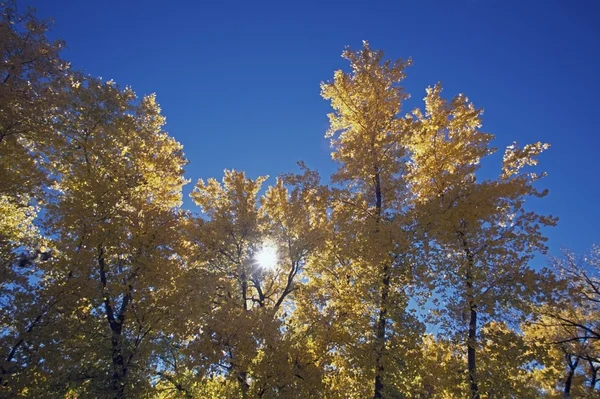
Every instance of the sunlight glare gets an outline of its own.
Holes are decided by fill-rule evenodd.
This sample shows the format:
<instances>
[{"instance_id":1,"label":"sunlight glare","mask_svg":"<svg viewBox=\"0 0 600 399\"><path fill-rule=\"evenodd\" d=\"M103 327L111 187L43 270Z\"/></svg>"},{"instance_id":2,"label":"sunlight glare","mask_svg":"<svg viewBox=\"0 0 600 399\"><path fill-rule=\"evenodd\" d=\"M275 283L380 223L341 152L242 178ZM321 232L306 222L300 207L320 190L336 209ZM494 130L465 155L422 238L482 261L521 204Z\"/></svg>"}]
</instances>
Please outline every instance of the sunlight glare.
<instances>
[{"instance_id":1,"label":"sunlight glare","mask_svg":"<svg viewBox=\"0 0 600 399\"><path fill-rule=\"evenodd\" d=\"M263 243L259 251L255 253L254 258L258 264L260 268L268 270L274 270L277 264L278 259L277 254L277 249L275 245L271 242Z\"/></svg>"}]
</instances>

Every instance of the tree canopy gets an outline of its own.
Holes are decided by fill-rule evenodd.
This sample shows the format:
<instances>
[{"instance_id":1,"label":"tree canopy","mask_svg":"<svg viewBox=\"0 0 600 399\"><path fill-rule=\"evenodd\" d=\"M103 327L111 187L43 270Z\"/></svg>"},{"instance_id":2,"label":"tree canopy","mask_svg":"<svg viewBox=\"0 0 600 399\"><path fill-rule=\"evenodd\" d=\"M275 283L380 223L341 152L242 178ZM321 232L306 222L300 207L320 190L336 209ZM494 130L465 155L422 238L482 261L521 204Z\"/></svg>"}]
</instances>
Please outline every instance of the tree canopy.
<instances>
[{"instance_id":1,"label":"tree canopy","mask_svg":"<svg viewBox=\"0 0 600 399\"><path fill-rule=\"evenodd\" d=\"M412 60L391 60L364 41L361 49L346 48L342 54L349 66L321 84L321 94L332 106L327 133L337 170L328 180L301 161L296 172L281 173L269 187L267 175L253 178L238 170L225 170L223 178L197 181L191 194L195 209L181 207L187 161L181 144L164 130L165 119L154 95L138 97L132 89L73 70L60 54L64 43L47 40L48 24L10 1L1 3L0 40L0 397L17 398L520 398L596 397L600 396L599 248L582 257L567 252L541 269L530 266L534 255L547 253L545 229L556 225L558 218L531 210L527 200L546 196L537 160L550 145L542 142L507 146L495 177L481 178L480 163L496 152L493 135L483 130L483 112L463 94L444 98L441 82L427 88L423 105L403 113L402 107L408 96L402 84Z\"/></svg>"}]
</instances>

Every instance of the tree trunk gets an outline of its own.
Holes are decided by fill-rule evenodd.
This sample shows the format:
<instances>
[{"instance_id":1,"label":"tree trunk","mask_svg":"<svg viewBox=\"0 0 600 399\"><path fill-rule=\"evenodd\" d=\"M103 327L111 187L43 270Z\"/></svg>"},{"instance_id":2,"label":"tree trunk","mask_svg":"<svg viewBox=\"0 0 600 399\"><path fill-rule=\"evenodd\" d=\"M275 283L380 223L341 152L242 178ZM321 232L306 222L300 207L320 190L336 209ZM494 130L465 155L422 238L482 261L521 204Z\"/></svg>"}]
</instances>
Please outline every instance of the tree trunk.
<instances>
[{"instance_id":1,"label":"tree trunk","mask_svg":"<svg viewBox=\"0 0 600 399\"><path fill-rule=\"evenodd\" d=\"M113 366L112 381L112 387L114 394L114 398L117 399L125 398L125 379L127 371L124 363L124 359L122 351L122 343L121 330L119 326L118 331L113 331L111 340L112 348L112 362Z\"/></svg>"},{"instance_id":2,"label":"tree trunk","mask_svg":"<svg viewBox=\"0 0 600 399\"><path fill-rule=\"evenodd\" d=\"M467 347L468 363L468 372L470 399L480 399L480 394L478 386L476 367L477 328L477 305L475 300L473 280L474 262L474 258L463 231L458 232L462 242L463 249L467 259L467 267L465 279L466 287L466 297L469 310L469 321Z\"/></svg>"},{"instance_id":3,"label":"tree trunk","mask_svg":"<svg viewBox=\"0 0 600 399\"><path fill-rule=\"evenodd\" d=\"M111 385L114 399L120 399L125 398L125 380L127 373L127 367L124 360L124 354L122 330L125 320L125 312L131 298L131 293L129 292L123 297L123 301L117 315L115 315L115 311L108 292L107 285L105 254L103 246L98 246L98 262L100 278L102 285L102 293L106 317L111 331L112 382Z\"/></svg>"},{"instance_id":4,"label":"tree trunk","mask_svg":"<svg viewBox=\"0 0 600 399\"><path fill-rule=\"evenodd\" d=\"M578 366L579 358L577 358L574 362L570 354L565 354L569 368L566 379L563 394L563 399L567 399L571 398L571 393L572 381L576 370Z\"/></svg>"},{"instance_id":5,"label":"tree trunk","mask_svg":"<svg viewBox=\"0 0 600 399\"><path fill-rule=\"evenodd\" d=\"M383 391L384 387L383 380L384 367L383 362L383 356L385 349L386 323L387 309L386 303L389 292L390 279L389 270L389 266L385 265L383 268L383 278L382 283L383 283L381 295L381 301L376 328L376 340L375 344L376 362L375 384L374 399L379 399L383 398Z\"/></svg>"},{"instance_id":6,"label":"tree trunk","mask_svg":"<svg viewBox=\"0 0 600 399\"><path fill-rule=\"evenodd\" d=\"M565 385L563 394L563 398L566 399L572 398L571 397L570 391L571 392L572 379L574 375L574 370L570 370L565 381Z\"/></svg>"},{"instance_id":7,"label":"tree trunk","mask_svg":"<svg viewBox=\"0 0 600 399\"><path fill-rule=\"evenodd\" d=\"M247 276L245 270L243 270L240 276L241 282L241 290L243 306L244 311L248 311L248 305L247 301L248 301L247 297L248 285L248 281Z\"/></svg>"},{"instance_id":8,"label":"tree trunk","mask_svg":"<svg viewBox=\"0 0 600 399\"><path fill-rule=\"evenodd\" d=\"M244 371L245 372L239 372L238 375L238 380L240 384L241 392L242 396L240 397L243 399L247 399L248 397L249 385L247 380L248 378L248 373Z\"/></svg>"},{"instance_id":9,"label":"tree trunk","mask_svg":"<svg viewBox=\"0 0 600 399\"><path fill-rule=\"evenodd\" d=\"M390 286L390 265L384 264L382 268L382 283L378 317L375 329L375 350L376 362L375 366L374 399L379 399L383 398L384 384L383 379L384 371L383 356L385 351L387 307L387 302ZM376 215L376 224L381 223L381 217L383 206L383 200L381 188L381 180L379 170L376 166L375 169L374 181L375 191ZM376 232L380 232L378 226Z\"/></svg>"},{"instance_id":10,"label":"tree trunk","mask_svg":"<svg viewBox=\"0 0 600 399\"><path fill-rule=\"evenodd\" d=\"M470 395L471 399L479 399L480 397L477 381L476 372L476 345L477 323L477 313L476 306L472 300L469 304L470 308L469 330L468 337L468 368L470 391Z\"/></svg>"},{"instance_id":11,"label":"tree trunk","mask_svg":"<svg viewBox=\"0 0 600 399\"><path fill-rule=\"evenodd\" d=\"M598 375L599 367L595 367L594 365L594 361L589 359L588 360L588 366L590 369L591 376L590 377L590 392L592 396L596 391L596 386L598 382Z\"/></svg>"}]
</instances>

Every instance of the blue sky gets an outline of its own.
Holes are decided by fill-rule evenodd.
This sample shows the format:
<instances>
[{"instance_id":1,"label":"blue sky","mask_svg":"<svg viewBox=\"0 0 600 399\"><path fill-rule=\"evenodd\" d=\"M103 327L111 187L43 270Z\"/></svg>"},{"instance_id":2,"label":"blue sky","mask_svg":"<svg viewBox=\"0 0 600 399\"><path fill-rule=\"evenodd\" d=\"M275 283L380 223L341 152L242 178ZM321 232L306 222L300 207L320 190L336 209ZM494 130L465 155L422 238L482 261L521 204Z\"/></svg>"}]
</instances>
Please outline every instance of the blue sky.
<instances>
[{"instance_id":1,"label":"blue sky","mask_svg":"<svg viewBox=\"0 0 600 399\"><path fill-rule=\"evenodd\" d=\"M530 203L534 210L560 216L559 226L547 231L553 254L565 246L581 252L600 241L600 181L598 120L600 109L600 0L532 0L510 1L475 0L315 1L131 1L30 0L19 3L33 5L41 18L53 17L55 24L50 36L68 42L64 55L75 68L133 87L139 95L155 92L168 120L167 130L182 143L190 163L187 169L189 179L221 177L223 169L243 169L252 177L295 171L295 161L302 160L326 176L336 168L330 161L328 143L323 137L327 124L328 103L319 97L319 82L331 78L335 69L347 67L340 54L346 44L358 49L364 39L391 58L414 58L404 85L412 96L404 111L421 104L425 88L442 80L447 98L462 92L484 110L484 130L496 135L495 146L502 148L515 140L523 144L538 141L551 142L552 148L541 158L540 169L549 172L541 185L550 189L548 198Z\"/></svg>"}]
</instances>

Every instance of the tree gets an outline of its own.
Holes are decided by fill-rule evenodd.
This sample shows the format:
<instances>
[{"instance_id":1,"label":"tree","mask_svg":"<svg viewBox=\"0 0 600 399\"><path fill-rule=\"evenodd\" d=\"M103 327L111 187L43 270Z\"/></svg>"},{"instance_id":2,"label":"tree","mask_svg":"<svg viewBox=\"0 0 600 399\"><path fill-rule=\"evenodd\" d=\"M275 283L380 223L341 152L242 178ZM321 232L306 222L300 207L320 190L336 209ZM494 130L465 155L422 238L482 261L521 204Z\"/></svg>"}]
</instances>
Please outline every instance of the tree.
<instances>
[{"instance_id":1,"label":"tree","mask_svg":"<svg viewBox=\"0 0 600 399\"><path fill-rule=\"evenodd\" d=\"M202 330L189 343L187 353L197 361L189 367L198 371L199 376L217 373L238 382L238 393L241 397L272 396L313 391L318 384L311 380L310 363L301 352L300 343L290 339L294 331L285 323L290 314L293 295L298 289L306 258L317 244L320 236L318 226L325 213L313 189L319 177L307 171L303 176L282 177L259 198L258 194L265 177L254 180L247 178L243 172L226 171L222 184L213 179L198 182L192 196L204 213L206 219L198 219L191 237L191 248L198 263L198 279L214 281L214 289L206 296L211 306L186 335Z\"/></svg>"},{"instance_id":2,"label":"tree","mask_svg":"<svg viewBox=\"0 0 600 399\"><path fill-rule=\"evenodd\" d=\"M33 11L19 12L14 1L5 1L0 4L0 134L0 300L2 304L0 331L0 392L16 392L12 389L28 382L21 372L23 367L34 368L39 363L45 348L39 347L38 328L47 321L46 316L56 306L57 298L46 292L47 282L40 279L51 255L49 243L38 223L37 216L53 178L53 171L64 142L55 127L56 118L62 113L63 94L67 80L68 64L58 56L63 44L59 41L49 42L45 36L49 23L37 19Z\"/></svg>"},{"instance_id":3,"label":"tree","mask_svg":"<svg viewBox=\"0 0 600 399\"><path fill-rule=\"evenodd\" d=\"M572 253L567 251L562 259L554 258L554 267L568 285L568 298L576 307L571 315L554 313L548 313L547 316L554 318L557 322L566 327L573 327L577 332L575 338L579 337L583 340L589 339L595 341L600 340L600 329L597 316L600 310L598 306L600 302L600 246L594 245L589 254L581 258Z\"/></svg>"},{"instance_id":4,"label":"tree","mask_svg":"<svg viewBox=\"0 0 600 399\"><path fill-rule=\"evenodd\" d=\"M598 246L593 246L589 254L580 258L570 251L565 251L564 256L560 258L553 258L553 267L560 279L553 287L551 294L552 300L537 309L538 317L526 326L525 331L528 339L537 343L544 351L542 358L556 370L555 374L547 378L552 389L556 391L561 390L563 397L596 397L598 393L598 375L600 360L598 326L600 282L598 278L598 267L600 263L600 251Z\"/></svg>"},{"instance_id":5,"label":"tree","mask_svg":"<svg viewBox=\"0 0 600 399\"><path fill-rule=\"evenodd\" d=\"M580 338L574 328L558 323L554 319L541 315L536 319L524 325L525 338L536 351L536 360L540 366L535 379L536 384L555 397L569 398L573 397L592 398L598 395L597 383L598 365L598 346L592 341ZM573 314L573 309L565 309L564 304L561 311L555 310L558 314ZM549 307L545 306L540 309L541 313L549 312Z\"/></svg>"},{"instance_id":6,"label":"tree","mask_svg":"<svg viewBox=\"0 0 600 399\"><path fill-rule=\"evenodd\" d=\"M55 154L62 141L54 126L54 120L60 113L61 95L69 65L59 57L59 53L63 45L60 41L50 43L46 38L48 23L37 19L31 10L20 14L14 1L3 1L0 5L0 104L0 168L0 249L3 274L14 260L8 256L14 253L14 249L24 246L37 246L32 242L40 239L32 225L37 209L34 202L43 199L43 188L48 181L50 163L56 160Z\"/></svg>"},{"instance_id":7,"label":"tree","mask_svg":"<svg viewBox=\"0 0 600 399\"><path fill-rule=\"evenodd\" d=\"M481 327L479 338L479 360L478 364L479 386L482 395L488 398L509 398L530 399L550 397L543 390L538 378L541 372L547 373L549 368L540 364L542 359L536 347L524 335L517 332L504 323L492 322ZM464 397L469 391L468 371L465 366L467 355L464 350L462 340L449 336L427 336L424 342L424 356L423 369L419 372L423 380L421 398L451 398Z\"/></svg>"},{"instance_id":8,"label":"tree","mask_svg":"<svg viewBox=\"0 0 600 399\"><path fill-rule=\"evenodd\" d=\"M523 205L527 196L544 197L548 191L537 191L533 185L542 175L524 172L523 167L537 164L536 156L549 146L539 143L519 148L514 144L508 147L504 155L502 171L498 179L477 182L476 175L481 159L494 152L489 144L493 136L480 131L481 113L463 94L448 102L441 97L441 84L427 90L425 115L416 109L412 115L414 133L410 144L411 158L410 183L416 195L422 227L438 246L437 257L432 263L437 265L437 284L446 303L446 320L464 339L467 352L468 375L471 399L480 398L476 356L478 345L478 326L514 311L526 311L536 297L536 283L542 280L526 265L536 251L546 252L545 239L539 228L554 225L557 219L525 211Z\"/></svg>"},{"instance_id":9,"label":"tree","mask_svg":"<svg viewBox=\"0 0 600 399\"><path fill-rule=\"evenodd\" d=\"M178 238L179 212L175 209L180 205L185 161L179 144L162 131L164 120L153 96L148 96L137 102L131 89L121 90L113 83L74 74L74 83L69 94L68 111L60 121L66 145L61 162L55 169L59 177L54 184L51 199L46 205L45 229L53 238L52 247L55 254L39 275L43 288L40 300L16 305L26 309L48 309L37 327L40 348L56 348L37 363L41 369L51 368L43 378L52 377L61 390L70 387L81 394L98 397L122 397L138 394L150 386L146 374L150 368L151 338L160 325L168 321L181 264L174 251ZM76 365L65 369L68 359L79 359ZM25 359L22 366L32 369L36 365ZM41 375L33 370L31 376Z\"/></svg>"},{"instance_id":10,"label":"tree","mask_svg":"<svg viewBox=\"0 0 600 399\"><path fill-rule=\"evenodd\" d=\"M321 94L333 107L326 137L331 138L332 158L339 166L328 185L321 183L319 174L300 163L300 174L281 174L271 186L262 188L268 177L249 178L243 171L226 170L222 180L199 180L191 196L202 212L199 216L180 208L186 160L180 144L163 130L165 120L153 94L138 99L133 90L71 70L59 54L63 44L46 39L48 24L35 18L34 11L18 12L13 1L1 2L0 45L0 300L0 396L14 398L170 398L174 397L311 398L474 398L595 397L598 392L598 307L600 300L598 247L581 263L571 254L553 263L562 280L546 270L534 271L527 265L535 253L547 251L542 228L556 224L556 219L524 210L526 198L546 196L535 188L541 176L528 171L548 144L507 147L498 178L478 180L480 162L493 153L492 136L481 131L481 112L463 95L444 100L440 83L428 89L424 109L400 116L402 105L408 96L401 85L410 61L390 61L366 42L358 52L347 48L342 55L350 63L350 71L336 71L332 81L321 84ZM425 332L436 327L438 335Z\"/></svg>"},{"instance_id":11,"label":"tree","mask_svg":"<svg viewBox=\"0 0 600 399\"><path fill-rule=\"evenodd\" d=\"M399 114L402 102L407 97L399 83L405 78L404 70L410 61L383 61L383 52L371 50L368 43L364 42L363 48L355 52L347 48L342 56L350 62L351 72L336 71L332 82L321 84L322 96L330 101L335 112L329 114L330 128L326 137L332 137L333 158L341 166L331 179L338 187L333 193L331 257L329 268L339 276L345 276L347 294L342 294L349 303L340 303L340 315L345 314L354 324L363 317L371 327L362 323L357 325L366 347L372 347L373 359L366 359L372 369L364 372L373 377L371 393L375 399L391 394L393 375L385 366L391 362L387 348L392 336L398 334L408 337L413 334L401 330L413 324L405 311L407 300L404 288L411 279L409 256L410 246L407 236L411 223L409 197L404 178L405 144L408 133ZM400 386L400 394L405 394L409 388Z\"/></svg>"}]
</instances>

